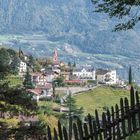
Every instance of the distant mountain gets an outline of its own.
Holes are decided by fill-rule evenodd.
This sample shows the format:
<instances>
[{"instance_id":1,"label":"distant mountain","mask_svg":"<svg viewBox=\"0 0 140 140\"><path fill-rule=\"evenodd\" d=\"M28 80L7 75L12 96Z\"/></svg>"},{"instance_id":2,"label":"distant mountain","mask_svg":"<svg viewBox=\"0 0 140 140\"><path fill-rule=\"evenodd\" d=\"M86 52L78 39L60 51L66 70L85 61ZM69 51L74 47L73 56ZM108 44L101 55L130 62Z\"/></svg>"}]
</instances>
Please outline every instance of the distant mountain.
<instances>
[{"instance_id":1,"label":"distant mountain","mask_svg":"<svg viewBox=\"0 0 140 140\"><path fill-rule=\"evenodd\" d=\"M90 0L0 0L0 31L1 35L10 35L13 37L7 37L0 39L1 42L15 48L22 46L23 49L38 56L46 56L46 52L49 56L51 54L54 47L58 48L60 55L61 59L69 60L84 64L90 64L96 67L119 68L123 68L127 69L130 64L135 68L135 75L139 74L140 56L140 33L139 24L134 30L123 32L116 33L112 33L113 26L117 22L116 19L111 20L103 14L99 14L93 13L93 8ZM127 77L127 74L124 75L123 71L123 77Z\"/></svg>"}]
</instances>

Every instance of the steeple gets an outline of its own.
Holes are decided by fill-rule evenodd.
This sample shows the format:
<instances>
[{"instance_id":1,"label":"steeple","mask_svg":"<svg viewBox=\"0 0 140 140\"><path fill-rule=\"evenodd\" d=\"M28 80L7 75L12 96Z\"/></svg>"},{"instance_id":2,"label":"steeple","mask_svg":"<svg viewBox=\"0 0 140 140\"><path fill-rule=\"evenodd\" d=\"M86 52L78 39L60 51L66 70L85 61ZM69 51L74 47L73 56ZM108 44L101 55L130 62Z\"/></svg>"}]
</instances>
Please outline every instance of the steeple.
<instances>
[{"instance_id":1,"label":"steeple","mask_svg":"<svg viewBox=\"0 0 140 140\"><path fill-rule=\"evenodd\" d=\"M58 64L58 54L56 49L55 48L53 55L53 64Z\"/></svg>"}]
</instances>

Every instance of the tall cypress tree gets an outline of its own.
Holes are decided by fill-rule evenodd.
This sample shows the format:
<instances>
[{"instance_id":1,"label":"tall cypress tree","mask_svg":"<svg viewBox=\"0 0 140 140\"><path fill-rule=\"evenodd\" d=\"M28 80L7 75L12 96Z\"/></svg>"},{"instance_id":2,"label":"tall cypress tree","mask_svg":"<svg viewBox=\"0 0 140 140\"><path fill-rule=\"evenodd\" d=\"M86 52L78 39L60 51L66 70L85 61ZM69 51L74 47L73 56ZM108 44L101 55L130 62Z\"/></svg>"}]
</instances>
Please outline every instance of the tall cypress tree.
<instances>
[{"instance_id":1,"label":"tall cypress tree","mask_svg":"<svg viewBox=\"0 0 140 140\"><path fill-rule=\"evenodd\" d=\"M130 65L129 70L129 85L133 84L132 83L132 69Z\"/></svg>"}]
</instances>

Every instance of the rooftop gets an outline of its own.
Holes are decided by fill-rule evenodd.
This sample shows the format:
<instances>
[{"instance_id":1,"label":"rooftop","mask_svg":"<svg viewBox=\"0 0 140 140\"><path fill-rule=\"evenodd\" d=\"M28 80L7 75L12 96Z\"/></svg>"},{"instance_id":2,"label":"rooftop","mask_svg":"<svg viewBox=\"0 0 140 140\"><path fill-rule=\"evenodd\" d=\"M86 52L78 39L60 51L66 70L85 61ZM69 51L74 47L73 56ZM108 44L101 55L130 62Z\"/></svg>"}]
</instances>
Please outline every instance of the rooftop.
<instances>
[{"instance_id":1,"label":"rooftop","mask_svg":"<svg viewBox=\"0 0 140 140\"><path fill-rule=\"evenodd\" d=\"M104 75L109 72L110 72L110 70L98 69L96 71L97 76L98 75Z\"/></svg>"},{"instance_id":2,"label":"rooftop","mask_svg":"<svg viewBox=\"0 0 140 140\"><path fill-rule=\"evenodd\" d=\"M94 70L94 68L82 67L80 68L78 68L74 69L74 72L80 72L85 69L87 72L93 72Z\"/></svg>"}]
</instances>

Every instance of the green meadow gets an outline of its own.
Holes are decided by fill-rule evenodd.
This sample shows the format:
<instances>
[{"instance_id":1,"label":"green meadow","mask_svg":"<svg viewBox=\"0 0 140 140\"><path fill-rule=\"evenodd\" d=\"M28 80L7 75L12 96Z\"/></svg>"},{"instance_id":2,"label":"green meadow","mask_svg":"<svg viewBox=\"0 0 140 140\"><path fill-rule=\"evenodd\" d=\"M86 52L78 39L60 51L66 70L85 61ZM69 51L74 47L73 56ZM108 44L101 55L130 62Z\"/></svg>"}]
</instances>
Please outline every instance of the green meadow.
<instances>
[{"instance_id":1,"label":"green meadow","mask_svg":"<svg viewBox=\"0 0 140 140\"><path fill-rule=\"evenodd\" d=\"M107 108L111 108L111 106L115 106L115 104L119 104L120 100L120 98L125 98L126 96L129 100L129 92L128 90L116 89L109 87L99 87L93 90L88 91L84 93L75 95L74 97L76 100L77 105L78 107L82 107L84 108L84 112L86 116L89 113L93 115L94 115L95 109L97 109L98 110L100 115L101 115L101 114L104 110L104 108L109 107Z\"/></svg>"}]
</instances>

